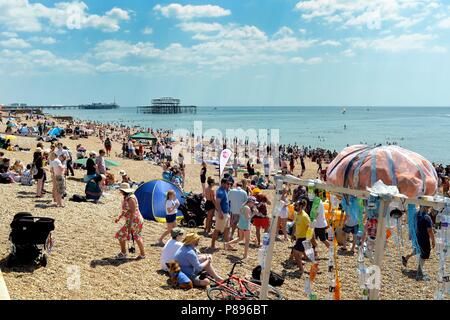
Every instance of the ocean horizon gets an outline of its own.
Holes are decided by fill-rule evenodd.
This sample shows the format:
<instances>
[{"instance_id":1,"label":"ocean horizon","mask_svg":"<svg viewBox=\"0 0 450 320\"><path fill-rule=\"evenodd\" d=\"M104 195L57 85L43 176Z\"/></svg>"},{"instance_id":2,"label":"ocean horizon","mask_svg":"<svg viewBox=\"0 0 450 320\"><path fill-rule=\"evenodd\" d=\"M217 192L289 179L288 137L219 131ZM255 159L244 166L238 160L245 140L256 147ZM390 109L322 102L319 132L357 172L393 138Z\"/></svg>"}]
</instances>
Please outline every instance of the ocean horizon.
<instances>
[{"instance_id":1,"label":"ocean horizon","mask_svg":"<svg viewBox=\"0 0 450 320\"><path fill-rule=\"evenodd\" d=\"M158 129L185 129L193 132L195 121L201 121L203 131L210 129L218 129L226 136L226 129L256 129L279 130L280 142L284 144L294 144L324 148L339 151L349 145L362 143L373 144L395 143L403 147L419 153L433 162L450 164L450 155L446 149L450 142L448 135L448 130L450 123L450 107L345 107L347 112L343 113L344 107L330 107L260 106L244 107L226 106L216 107L206 106L198 107L196 114L140 114L134 106L124 106L117 109L105 110L51 109L43 109L47 114L72 116L77 119Z\"/></svg>"}]
</instances>

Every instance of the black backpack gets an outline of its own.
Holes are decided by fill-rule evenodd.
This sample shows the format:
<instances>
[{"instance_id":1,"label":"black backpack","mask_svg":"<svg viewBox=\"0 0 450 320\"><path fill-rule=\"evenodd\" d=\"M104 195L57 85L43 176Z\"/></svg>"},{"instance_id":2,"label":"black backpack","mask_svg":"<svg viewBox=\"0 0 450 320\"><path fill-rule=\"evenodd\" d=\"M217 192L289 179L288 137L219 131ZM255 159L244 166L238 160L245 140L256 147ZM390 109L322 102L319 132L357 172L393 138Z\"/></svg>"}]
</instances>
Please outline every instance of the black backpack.
<instances>
[{"instance_id":1,"label":"black backpack","mask_svg":"<svg viewBox=\"0 0 450 320\"><path fill-rule=\"evenodd\" d=\"M275 287L277 286L281 286L284 282L284 278L280 275L272 271L270 273L269 284ZM253 269L252 274L253 279L257 280L261 280L261 271L262 269L260 265L259 265Z\"/></svg>"},{"instance_id":2,"label":"black backpack","mask_svg":"<svg viewBox=\"0 0 450 320\"><path fill-rule=\"evenodd\" d=\"M87 201L86 197L81 195L75 194L74 194L70 200L70 201L77 202L87 202Z\"/></svg>"}]
</instances>

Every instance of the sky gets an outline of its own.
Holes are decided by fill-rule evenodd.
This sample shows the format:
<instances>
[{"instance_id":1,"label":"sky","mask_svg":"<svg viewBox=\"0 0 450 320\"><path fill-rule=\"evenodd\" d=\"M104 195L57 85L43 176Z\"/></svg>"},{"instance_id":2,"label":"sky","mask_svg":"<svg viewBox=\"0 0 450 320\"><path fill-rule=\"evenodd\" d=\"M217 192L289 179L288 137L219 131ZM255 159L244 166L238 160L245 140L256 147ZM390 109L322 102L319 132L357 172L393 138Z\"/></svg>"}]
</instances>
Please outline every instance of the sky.
<instances>
[{"instance_id":1,"label":"sky","mask_svg":"<svg viewBox=\"0 0 450 320\"><path fill-rule=\"evenodd\" d=\"M45 0L0 0L0 104L19 102L31 104L73 104L117 101L121 106L146 105L153 97L170 96L180 98L184 104L203 106L450 106L450 0L192 0L188 1L114 0L91 0L62 2Z\"/></svg>"}]
</instances>

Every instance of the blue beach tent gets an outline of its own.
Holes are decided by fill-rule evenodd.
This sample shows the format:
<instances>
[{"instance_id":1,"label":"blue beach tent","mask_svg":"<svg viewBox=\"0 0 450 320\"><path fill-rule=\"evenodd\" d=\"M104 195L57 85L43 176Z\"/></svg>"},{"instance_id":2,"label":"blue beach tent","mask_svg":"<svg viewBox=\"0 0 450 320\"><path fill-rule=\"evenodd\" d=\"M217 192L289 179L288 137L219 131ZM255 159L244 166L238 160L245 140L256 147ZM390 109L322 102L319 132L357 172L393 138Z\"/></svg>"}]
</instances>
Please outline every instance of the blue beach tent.
<instances>
[{"instance_id":1,"label":"blue beach tent","mask_svg":"<svg viewBox=\"0 0 450 320\"><path fill-rule=\"evenodd\" d=\"M54 128L49 130L48 135L51 136L60 136L62 129L58 127L56 127Z\"/></svg>"},{"instance_id":2,"label":"blue beach tent","mask_svg":"<svg viewBox=\"0 0 450 320\"><path fill-rule=\"evenodd\" d=\"M161 180L153 180L142 185L136 190L135 195L137 197L139 205L139 209L142 215L146 220L150 220L165 223L166 209L165 210L166 195L169 190L174 190L177 198L182 205L184 203L183 192L175 185L169 181ZM183 217L182 213L179 209L177 215L177 220Z\"/></svg>"}]
</instances>

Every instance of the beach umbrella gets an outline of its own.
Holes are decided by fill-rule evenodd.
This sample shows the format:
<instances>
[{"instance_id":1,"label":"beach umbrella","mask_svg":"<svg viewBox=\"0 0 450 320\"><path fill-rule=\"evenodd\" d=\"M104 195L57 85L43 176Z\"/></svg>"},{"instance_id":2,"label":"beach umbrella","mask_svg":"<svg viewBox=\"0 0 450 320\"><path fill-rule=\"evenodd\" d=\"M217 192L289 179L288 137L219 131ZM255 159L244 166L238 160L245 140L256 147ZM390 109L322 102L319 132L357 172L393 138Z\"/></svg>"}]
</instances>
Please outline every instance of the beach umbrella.
<instances>
[{"instance_id":1,"label":"beach umbrella","mask_svg":"<svg viewBox=\"0 0 450 320\"><path fill-rule=\"evenodd\" d=\"M165 205L167 192L170 190L174 191L178 200L179 200L180 204L184 204L183 192L174 184L165 180L153 180L142 185L136 190L135 195L138 200L139 209L144 219L165 223L166 221L166 209ZM176 218L179 220L184 217L182 211L178 210Z\"/></svg>"},{"instance_id":2,"label":"beach umbrella","mask_svg":"<svg viewBox=\"0 0 450 320\"><path fill-rule=\"evenodd\" d=\"M438 177L434 168L430 162L421 155L409 150L396 146L381 146L371 147L364 145L356 145L345 148L330 164L327 169L327 183L338 186L355 189L364 190L368 187L372 187L379 179L386 185L397 186L400 193L412 198L426 195L433 196L438 190Z\"/></svg>"},{"instance_id":3,"label":"beach umbrella","mask_svg":"<svg viewBox=\"0 0 450 320\"><path fill-rule=\"evenodd\" d=\"M112 160L106 159L105 158L105 163L106 167L116 167L120 166L120 163L117 162ZM80 165L85 166L87 161L87 158L82 158L84 159L79 159L74 162L75 163Z\"/></svg>"}]
</instances>

